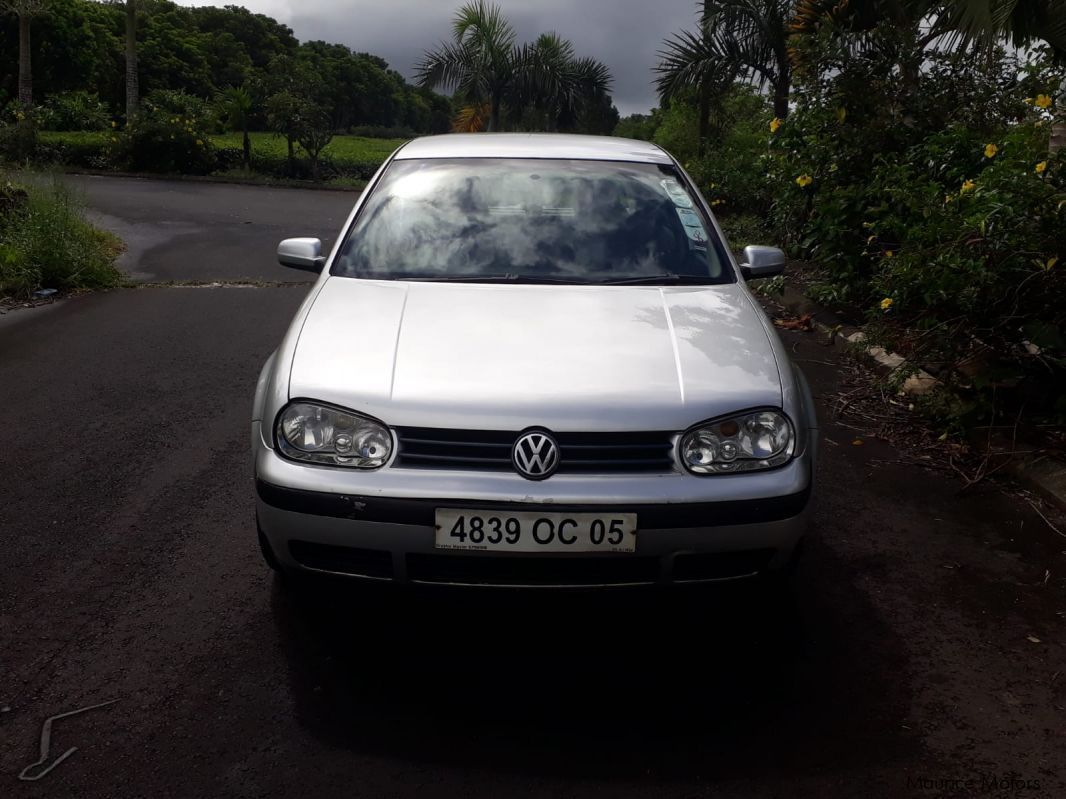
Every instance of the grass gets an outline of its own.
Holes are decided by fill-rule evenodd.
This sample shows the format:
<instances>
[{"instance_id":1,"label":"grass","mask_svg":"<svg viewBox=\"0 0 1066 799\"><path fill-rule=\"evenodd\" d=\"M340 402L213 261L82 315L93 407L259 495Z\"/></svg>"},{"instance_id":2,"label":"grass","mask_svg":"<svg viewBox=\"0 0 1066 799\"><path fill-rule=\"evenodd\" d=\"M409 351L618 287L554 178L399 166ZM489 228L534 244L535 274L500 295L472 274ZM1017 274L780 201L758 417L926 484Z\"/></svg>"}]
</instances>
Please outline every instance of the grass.
<instances>
[{"instance_id":1,"label":"grass","mask_svg":"<svg viewBox=\"0 0 1066 799\"><path fill-rule=\"evenodd\" d=\"M113 264L124 244L112 234L94 227L84 219L81 200L57 179L15 186L0 178L0 197L7 197L0 213L0 295L24 298L40 287L67 290L115 286L121 282L121 275Z\"/></svg>"},{"instance_id":2,"label":"grass","mask_svg":"<svg viewBox=\"0 0 1066 799\"><path fill-rule=\"evenodd\" d=\"M343 135L335 136L323 152L324 156L339 162L383 162L405 139L382 139ZM43 144L69 144L105 146L112 135L110 131L66 132L43 131L38 135ZM266 156L284 157L288 151L285 139L268 132L254 132L250 134L253 152ZM210 136L214 147L239 149L243 146L241 133L227 133ZM302 150L297 146L297 155L304 156Z\"/></svg>"}]
</instances>

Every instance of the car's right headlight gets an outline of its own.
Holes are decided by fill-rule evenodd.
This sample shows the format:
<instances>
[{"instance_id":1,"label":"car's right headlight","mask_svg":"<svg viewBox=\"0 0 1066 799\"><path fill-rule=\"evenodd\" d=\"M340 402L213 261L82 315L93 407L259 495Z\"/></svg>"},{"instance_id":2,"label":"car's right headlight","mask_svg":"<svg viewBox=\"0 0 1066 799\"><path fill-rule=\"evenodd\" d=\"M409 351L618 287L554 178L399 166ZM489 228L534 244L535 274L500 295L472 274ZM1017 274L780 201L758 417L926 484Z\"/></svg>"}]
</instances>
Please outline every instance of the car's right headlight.
<instances>
[{"instance_id":1,"label":"car's right headlight","mask_svg":"<svg viewBox=\"0 0 1066 799\"><path fill-rule=\"evenodd\" d=\"M784 414L771 410L758 410L734 416L717 419L700 424L683 435L679 447L680 458L688 471L701 475L757 471L777 467L789 461L794 453L795 436L792 424Z\"/></svg>"},{"instance_id":2,"label":"car's right headlight","mask_svg":"<svg viewBox=\"0 0 1066 799\"><path fill-rule=\"evenodd\" d=\"M376 420L351 411L306 401L298 401L290 404L279 414L276 425L276 437L278 448L282 455L295 460L318 464L363 469L378 469L388 462L393 446L392 435L388 428Z\"/></svg>"}]
</instances>

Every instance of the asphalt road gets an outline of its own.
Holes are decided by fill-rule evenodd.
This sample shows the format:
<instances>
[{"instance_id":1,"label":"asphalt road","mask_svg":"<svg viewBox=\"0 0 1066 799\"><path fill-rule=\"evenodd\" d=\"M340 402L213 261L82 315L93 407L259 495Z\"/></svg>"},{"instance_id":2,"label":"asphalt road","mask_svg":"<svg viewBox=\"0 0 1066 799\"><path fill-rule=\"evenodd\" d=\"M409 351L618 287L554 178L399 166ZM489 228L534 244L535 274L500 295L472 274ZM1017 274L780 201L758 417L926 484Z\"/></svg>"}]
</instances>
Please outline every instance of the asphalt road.
<instances>
[{"instance_id":1,"label":"asphalt road","mask_svg":"<svg viewBox=\"0 0 1066 799\"><path fill-rule=\"evenodd\" d=\"M838 355L808 334L787 335L821 402L826 443L819 471L821 494L809 548L788 602L774 609L749 589L693 594L534 595L330 592L297 601L275 585L256 551L247 428L255 377L308 287L273 285L249 288L144 287L81 296L39 312L7 313L0 325L0 394L5 422L0 440L0 795L7 797L741 797L1066 796L1066 540L1051 532L1029 507L985 484L960 495L960 482L903 465L890 445L836 424L825 404L839 382ZM145 280L304 280L273 265L273 248L283 235L334 235L354 195L95 178L79 180L99 218L136 243L126 267ZM15 781L17 773L37 759L41 724L48 716L113 699L118 703L55 723L51 756L79 750L36 784Z\"/></svg>"}]
</instances>

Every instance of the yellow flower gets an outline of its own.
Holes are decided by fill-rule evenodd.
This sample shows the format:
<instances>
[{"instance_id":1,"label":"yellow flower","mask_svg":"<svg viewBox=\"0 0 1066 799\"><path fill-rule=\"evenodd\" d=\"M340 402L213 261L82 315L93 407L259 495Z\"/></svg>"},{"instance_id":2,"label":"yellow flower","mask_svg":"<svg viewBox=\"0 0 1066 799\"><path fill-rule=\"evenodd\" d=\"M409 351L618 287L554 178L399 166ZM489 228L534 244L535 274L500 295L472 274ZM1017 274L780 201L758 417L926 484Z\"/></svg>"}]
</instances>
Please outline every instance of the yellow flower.
<instances>
[{"instance_id":1,"label":"yellow flower","mask_svg":"<svg viewBox=\"0 0 1066 799\"><path fill-rule=\"evenodd\" d=\"M998 147L994 143L990 143L985 146L984 153L985 157L990 159L994 157L998 151Z\"/></svg>"},{"instance_id":2,"label":"yellow flower","mask_svg":"<svg viewBox=\"0 0 1066 799\"><path fill-rule=\"evenodd\" d=\"M202 140L198 139L196 141L197 146L203 147L204 143Z\"/></svg>"},{"instance_id":3,"label":"yellow flower","mask_svg":"<svg viewBox=\"0 0 1066 799\"><path fill-rule=\"evenodd\" d=\"M807 174L803 174L796 178L796 184L802 188L809 186L813 182L813 178Z\"/></svg>"},{"instance_id":4,"label":"yellow flower","mask_svg":"<svg viewBox=\"0 0 1066 799\"><path fill-rule=\"evenodd\" d=\"M781 119L776 117L769 123L770 130L772 134L777 132L777 130L781 127L782 123Z\"/></svg>"},{"instance_id":5,"label":"yellow flower","mask_svg":"<svg viewBox=\"0 0 1066 799\"><path fill-rule=\"evenodd\" d=\"M893 257L894 253L892 250L886 250L884 254L886 258L890 258Z\"/></svg>"},{"instance_id":6,"label":"yellow flower","mask_svg":"<svg viewBox=\"0 0 1066 799\"><path fill-rule=\"evenodd\" d=\"M945 205L951 203L953 199L953 195L945 195L944 201Z\"/></svg>"},{"instance_id":7,"label":"yellow flower","mask_svg":"<svg viewBox=\"0 0 1066 799\"><path fill-rule=\"evenodd\" d=\"M1038 94L1034 101L1034 104L1041 109L1046 109L1050 107L1052 103L1052 99L1049 95L1043 94Z\"/></svg>"},{"instance_id":8,"label":"yellow flower","mask_svg":"<svg viewBox=\"0 0 1066 799\"><path fill-rule=\"evenodd\" d=\"M890 310L894 303L894 299L886 297L880 303L880 307L882 311L886 311Z\"/></svg>"},{"instance_id":9,"label":"yellow flower","mask_svg":"<svg viewBox=\"0 0 1066 799\"><path fill-rule=\"evenodd\" d=\"M960 193L966 193L974 190L975 186L974 181L968 179L963 182Z\"/></svg>"},{"instance_id":10,"label":"yellow flower","mask_svg":"<svg viewBox=\"0 0 1066 799\"><path fill-rule=\"evenodd\" d=\"M1035 167L1035 171L1037 174L1041 174L1045 172L1047 168L1047 161L1043 161L1038 163Z\"/></svg>"}]
</instances>

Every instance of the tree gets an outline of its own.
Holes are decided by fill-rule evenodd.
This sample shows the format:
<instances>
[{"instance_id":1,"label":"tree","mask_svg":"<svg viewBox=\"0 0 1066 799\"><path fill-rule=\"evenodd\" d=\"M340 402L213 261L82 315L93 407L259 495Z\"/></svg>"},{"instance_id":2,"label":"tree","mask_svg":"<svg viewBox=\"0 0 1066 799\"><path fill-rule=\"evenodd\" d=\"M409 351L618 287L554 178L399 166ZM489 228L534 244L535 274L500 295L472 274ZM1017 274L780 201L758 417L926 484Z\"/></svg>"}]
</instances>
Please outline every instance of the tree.
<instances>
[{"instance_id":1,"label":"tree","mask_svg":"<svg viewBox=\"0 0 1066 799\"><path fill-rule=\"evenodd\" d=\"M242 87L231 87L221 92L216 101L217 106L224 121L234 130L238 130L242 133L243 165L246 170L251 169L251 143L249 133L249 128L254 106L251 94Z\"/></svg>"},{"instance_id":2,"label":"tree","mask_svg":"<svg viewBox=\"0 0 1066 799\"><path fill-rule=\"evenodd\" d=\"M134 118L138 110L140 97L136 27L137 9L136 0L126 0L125 7L125 48L126 94L126 111L127 125Z\"/></svg>"},{"instance_id":3,"label":"tree","mask_svg":"<svg viewBox=\"0 0 1066 799\"><path fill-rule=\"evenodd\" d=\"M798 0L792 30L799 34L813 34L827 22L834 33L860 34L873 30L885 17L895 22L896 26L913 30L919 58L912 58L902 73L916 84L921 51L942 41L953 47L977 46L983 48L995 47L1005 39L1016 47L1024 47L1038 41L1046 42L1057 62L1066 63L1066 0L948 0L942 3L931 0L874 0L865 4L840 3L835 0ZM1052 128L1050 147L1054 151L1066 145L1066 121L1062 118L1061 109L1066 108L1066 78L1059 88L1059 114Z\"/></svg>"},{"instance_id":4,"label":"tree","mask_svg":"<svg viewBox=\"0 0 1066 799\"><path fill-rule=\"evenodd\" d=\"M283 90L270 95L266 101L266 110L267 120L272 130L285 137L287 144L287 159L289 176L295 176L295 154L294 147L299 131L301 116L305 106L305 101L297 94L288 90Z\"/></svg>"},{"instance_id":5,"label":"tree","mask_svg":"<svg viewBox=\"0 0 1066 799\"><path fill-rule=\"evenodd\" d=\"M518 104L532 109L540 118L537 127L551 131L576 127L581 111L608 98L612 79L609 70L603 63L591 58L577 59L572 43L553 32L542 34L532 44L523 46L519 56L518 83Z\"/></svg>"},{"instance_id":6,"label":"tree","mask_svg":"<svg viewBox=\"0 0 1066 799\"><path fill-rule=\"evenodd\" d=\"M737 77L738 66L726 56L724 47L708 25L701 23L698 33L684 32L676 34L665 43L665 49L660 52L660 62L655 69L658 74L656 82L660 97L664 104L672 101L685 101L691 93L695 93L698 105L697 118L697 155L702 156L705 150L712 104L724 94Z\"/></svg>"},{"instance_id":7,"label":"tree","mask_svg":"<svg viewBox=\"0 0 1066 799\"><path fill-rule=\"evenodd\" d=\"M1066 0L953 0L954 13L953 25L964 37L971 37L986 44L993 43L1001 37L1007 37L1017 48L1041 39L1049 45L1057 61L1066 62ZM1049 148L1052 153L1066 147L1066 77L1060 84L1058 95L1058 113L1052 127Z\"/></svg>"},{"instance_id":8,"label":"tree","mask_svg":"<svg viewBox=\"0 0 1066 799\"><path fill-rule=\"evenodd\" d=\"M788 45L794 0L704 0L702 22L713 31L720 40L724 54L737 67L740 74L752 82L770 88L775 116L782 119L788 116L792 71Z\"/></svg>"},{"instance_id":9,"label":"tree","mask_svg":"<svg viewBox=\"0 0 1066 799\"><path fill-rule=\"evenodd\" d=\"M307 153L311 161L312 179L319 180L319 166L321 153L333 138L330 116L328 112L320 107L309 106L302 109L296 127L296 137L299 144Z\"/></svg>"},{"instance_id":10,"label":"tree","mask_svg":"<svg viewBox=\"0 0 1066 799\"><path fill-rule=\"evenodd\" d=\"M660 96L665 101L682 97L688 92L695 91L698 104L699 148L702 155L708 133L711 111L738 77L770 89L775 116L782 119L788 116L792 74L788 43L794 0L704 0L698 31L676 33L665 42L656 71L658 75L656 81Z\"/></svg>"},{"instance_id":11,"label":"tree","mask_svg":"<svg viewBox=\"0 0 1066 799\"><path fill-rule=\"evenodd\" d=\"M522 55L516 44L516 35L512 26L503 16L501 9L482 0L477 0L461 7L454 18L452 41L442 42L436 50L427 51L416 69L416 80L419 85L431 89L441 88L454 91L468 107L489 106L488 130L499 131L503 104L514 96Z\"/></svg>"},{"instance_id":12,"label":"tree","mask_svg":"<svg viewBox=\"0 0 1066 799\"><path fill-rule=\"evenodd\" d=\"M33 105L33 88L31 42L31 25L32 19L47 10L48 0L0 0L0 7L17 15L19 28L19 53L18 98L20 103L27 108Z\"/></svg>"}]
</instances>

